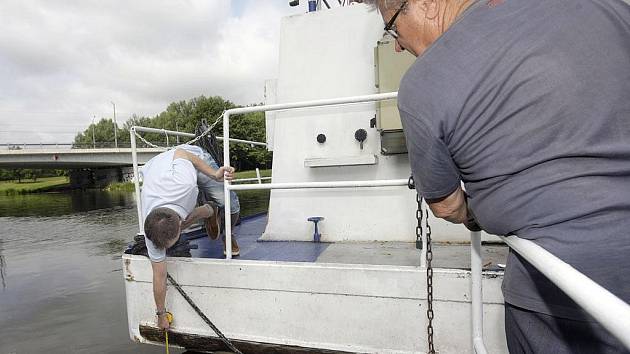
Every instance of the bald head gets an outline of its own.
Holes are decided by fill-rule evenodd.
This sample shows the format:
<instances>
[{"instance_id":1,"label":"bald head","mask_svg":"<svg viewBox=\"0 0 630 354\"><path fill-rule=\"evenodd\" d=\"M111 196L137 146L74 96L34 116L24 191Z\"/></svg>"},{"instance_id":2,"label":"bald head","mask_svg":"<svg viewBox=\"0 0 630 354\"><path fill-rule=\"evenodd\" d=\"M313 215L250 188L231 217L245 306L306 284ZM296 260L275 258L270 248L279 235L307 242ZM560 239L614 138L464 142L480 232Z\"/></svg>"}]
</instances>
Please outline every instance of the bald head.
<instances>
[{"instance_id":1,"label":"bald head","mask_svg":"<svg viewBox=\"0 0 630 354\"><path fill-rule=\"evenodd\" d=\"M396 17L392 24L392 28L397 35L396 42L396 51L406 50L416 56L420 55L448 29L455 21L474 1L470 0L364 0L363 2L371 6L377 7L383 18L384 23L388 23L395 15Z\"/></svg>"},{"instance_id":2,"label":"bald head","mask_svg":"<svg viewBox=\"0 0 630 354\"><path fill-rule=\"evenodd\" d=\"M387 10L391 11L395 11L402 6L402 5L405 0L363 0L362 2L366 4L376 8L380 11Z\"/></svg>"}]
</instances>

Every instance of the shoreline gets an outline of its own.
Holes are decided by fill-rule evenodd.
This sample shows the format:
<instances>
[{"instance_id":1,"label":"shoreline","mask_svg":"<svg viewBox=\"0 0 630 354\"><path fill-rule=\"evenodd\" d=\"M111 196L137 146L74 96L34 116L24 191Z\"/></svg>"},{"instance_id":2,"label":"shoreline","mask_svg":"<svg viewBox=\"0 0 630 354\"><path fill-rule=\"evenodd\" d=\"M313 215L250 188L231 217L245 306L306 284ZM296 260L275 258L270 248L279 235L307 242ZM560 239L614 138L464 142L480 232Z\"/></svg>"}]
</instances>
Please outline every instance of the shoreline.
<instances>
[{"instance_id":1,"label":"shoreline","mask_svg":"<svg viewBox=\"0 0 630 354\"><path fill-rule=\"evenodd\" d=\"M52 193L56 193L76 190L89 189L93 189L105 191L120 191L133 192L135 189L133 182L114 182L104 187L96 188L98 187L90 188L72 187L68 177L63 176L57 177L43 177L36 180L38 181L23 181L19 183L14 181L0 181L0 196L6 196L32 194ZM235 173L235 179L246 178L255 178L257 174L253 171L243 171ZM260 170L261 177L271 177L271 169Z\"/></svg>"},{"instance_id":2,"label":"shoreline","mask_svg":"<svg viewBox=\"0 0 630 354\"><path fill-rule=\"evenodd\" d=\"M68 177L64 176L59 176L57 177L44 177L40 178L35 181L24 181L20 182L10 181L0 181L0 195L7 195L5 196L52 192L67 190L71 189Z\"/></svg>"}]
</instances>

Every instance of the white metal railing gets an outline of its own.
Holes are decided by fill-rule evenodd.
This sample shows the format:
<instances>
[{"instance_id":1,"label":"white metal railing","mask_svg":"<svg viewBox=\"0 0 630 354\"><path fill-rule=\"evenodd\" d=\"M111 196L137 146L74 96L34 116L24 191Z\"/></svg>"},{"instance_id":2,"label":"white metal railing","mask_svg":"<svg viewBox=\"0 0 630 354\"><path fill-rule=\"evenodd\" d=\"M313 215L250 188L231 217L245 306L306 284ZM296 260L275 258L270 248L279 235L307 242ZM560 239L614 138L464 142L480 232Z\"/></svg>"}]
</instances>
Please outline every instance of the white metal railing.
<instances>
[{"instance_id":1,"label":"white metal railing","mask_svg":"<svg viewBox=\"0 0 630 354\"><path fill-rule=\"evenodd\" d=\"M630 349L630 306L626 303L572 267L533 242L513 236L501 237L507 245L522 256L561 289L588 313ZM372 102L396 98L397 92L309 101L238 108L225 111L223 123L224 135L224 163L228 166L230 160L229 145L230 141L260 145L266 144L229 138L229 121L230 115L267 111L274 111ZM487 353L483 338L483 310L481 236L481 232L471 232L471 345L475 353L483 354ZM257 171L257 178L247 180L258 180L259 184L234 185L229 182L224 183L225 199L225 209L229 211L230 205L229 191L234 190L312 188L337 188L391 186L407 186L407 179L389 180L278 183L262 183L262 179ZM131 139L133 160L140 232L143 233L136 149L135 131L153 132L192 137L193 134L139 127L131 127ZM226 258L232 259L231 245L232 241L230 214L225 212ZM421 267L425 267L424 262L426 250L422 249ZM426 232L422 233L422 240L426 244Z\"/></svg>"},{"instance_id":2,"label":"white metal railing","mask_svg":"<svg viewBox=\"0 0 630 354\"><path fill-rule=\"evenodd\" d=\"M471 232L471 315L472 327L471 336L473 352L479 354L486 354L487 352L483 339L483 308L482 285L482 273L481 232Z\"/></svg>"},{"instance_id":3,"label":"white metal railing","mask_svg":"<svg viewBox=\"0 0 630 354\"><path fill-rule=\"evenodd\" d=\"M143 224L142 209L140 193L138 160L137 157L136 134L138 132L144 132L164 134L168 140L168 135L180 136L185 137L190 137L194 138L196 134L162 129L134 126L130 130L130 136L132 155L132 161L134 176L134 185L138 219L139 234L144 234ZM266 146L266 143L259 142L240 139L229 138L230 143L231 142L247 144L253 146ZM247 178L234 180L234 182L258 181L260 185L263 180L267 180L272 177L261 177L260 172L257 167L256 171L257 177L251 179ZM217 137L217 140L224 140L224 137Z\"/></svg>"},{"instance_id":4,"label":"white metal railing","mask_svg":"<svg viewBox=\"0 0 630 354\"><path fill-rule=\"evenodd\" d=\"M223 121L224 148L224 162L227 166L230 160L229 143L229 124L230 116L233 115L257 112L278 111L304 108L374 102L382 100L393 99L397 97L397 92L386 93L327 99L256 106L229 109L224 112ZM407 185L407 179L403 180L366 181L320 182L278 183L274 183L251 185L233 185L228 182L224 183L225 201L225 210L229 210L230 206L229 190L262 189L281 189L304 188L332 188L355 187L369 187L401 185ZM232 259L232 242L230 214L225 212L226 257L226 259Z\"/></svg>"},{"instance_id":5,"label":"white metal railing","mask_svg":"<svg viewBox=\"0 0 630 354\"><path fill-rule=\"evenodd\" d=\"M500 237L512 249L517 252L571 298L630 350L630 305L625 302L568 264L533 242L514 236ZM483 342L482 279L481 237L480 232L471 232L471 284L472 320L472 345L475 353L487 353Z\"/></svg>"},{"instance_id":6,"label":"white metal railing","mask_svg":"<svg viewBox=\"0 0 630 354\"><path fill-rule=\"evenodd\" d=\"M502 238L511 248L520 254L544 274L606 328L618 338L630 349L630 306L564 262L530 241L511 236ZM472 327L471 344L474 352L481 354L487 353L483 338L482 266L481 245L481 232L471 232L471 293ZM397 92L389 93L279 104L230 109L225 112L223 123L224 137L229 137L229 119L231 115L253 112L286 110L293 109L370 102L396 98ZM264 189L323 188L364 187L406 185L408 180L311 182L285 183L271 183L264 185L242 185L236 186L224 182L225 196L225 209L229 209L229 190ZM231 225L228 213L225 212L226 258L231 260ZM224 144L224 161L229 162L229 139ZM423 235L423 242L426 242L426 235Z\"/></svg>"}]
</instances>

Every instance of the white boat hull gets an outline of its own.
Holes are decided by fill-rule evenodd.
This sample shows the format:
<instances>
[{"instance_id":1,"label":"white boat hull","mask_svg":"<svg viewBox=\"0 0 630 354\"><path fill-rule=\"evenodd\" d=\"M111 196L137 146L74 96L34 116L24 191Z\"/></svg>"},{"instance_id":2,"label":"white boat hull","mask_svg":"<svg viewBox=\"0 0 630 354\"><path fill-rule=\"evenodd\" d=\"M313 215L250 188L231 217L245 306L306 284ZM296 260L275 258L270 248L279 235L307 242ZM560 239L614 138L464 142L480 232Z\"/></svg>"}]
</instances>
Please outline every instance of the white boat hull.
<instances>
[{"instance_id":1,"label":"white boat hull","mask_svg":"<svg viewBox=\"0 0 630 354\"><path fill-rule=\"evenodd\" d=\"M427 351L426 334L426 273L421 267L353 264L311 263L172 258L168 260L169 272L202 310L228 338L253 342L277 344L325 350L378 353L419 353ZM470 272L465 270L435 269L434 277L435 344L440 353L471 353L471 337ZM140 335L139 325L155 326L150 262L143 256L123 255L130 336L137 342L148 342ZM484 277L484 337L489 353L507 353L503 325L503 301L500 290L502 272L485 272ZM167 294L167 307L174 315L173 331L211 337L216 336L179 294L170 285Z\"/></svg>"}]
</instances>

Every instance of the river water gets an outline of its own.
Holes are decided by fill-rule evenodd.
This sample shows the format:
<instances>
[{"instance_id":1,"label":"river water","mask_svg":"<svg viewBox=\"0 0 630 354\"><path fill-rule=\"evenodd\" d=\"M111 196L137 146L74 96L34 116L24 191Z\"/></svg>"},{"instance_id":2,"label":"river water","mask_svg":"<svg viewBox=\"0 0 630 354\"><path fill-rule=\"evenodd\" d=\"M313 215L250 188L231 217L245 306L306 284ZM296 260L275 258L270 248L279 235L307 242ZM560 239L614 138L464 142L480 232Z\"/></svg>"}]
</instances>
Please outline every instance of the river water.
<instances>
[{"instance_id":1,"label":"river water","mask_svg":"<svg viewBox=\"0 0 630 354\"><path fill-rule=\"evenodd\" d=\"M0 196L0 353L164 353L164 347L137 344L129 340L121 259L121 252L137 232L137 216L133 194L128 192L76 191L76 192L9 196ZM261 208L260 199L256 196L252 207L257 210ZM247 214L248 201L242 198L243 214ZM182 353L172 349L170 353Z\"/></svg>"}]
</instances>

